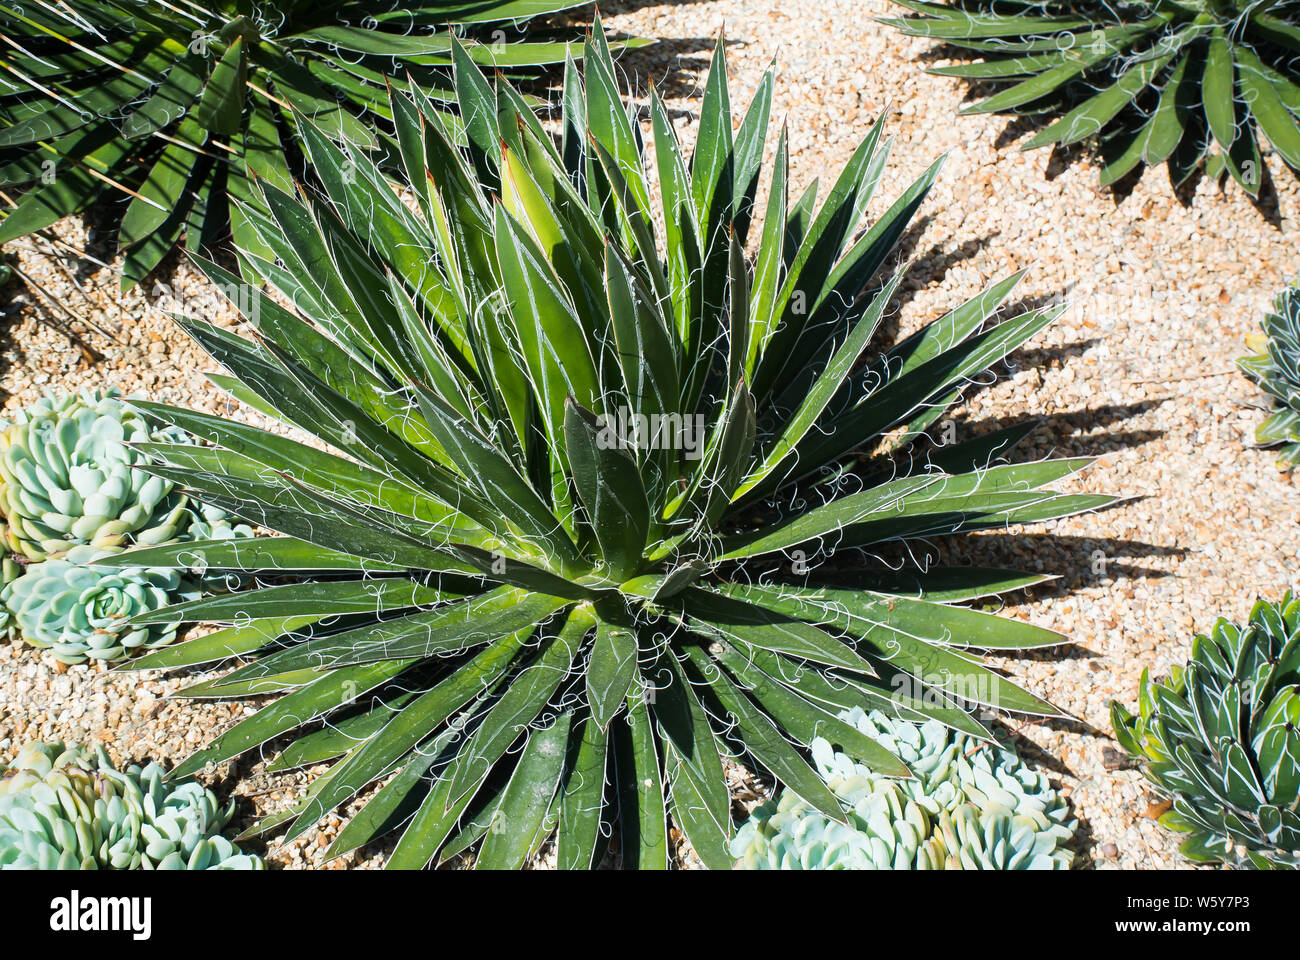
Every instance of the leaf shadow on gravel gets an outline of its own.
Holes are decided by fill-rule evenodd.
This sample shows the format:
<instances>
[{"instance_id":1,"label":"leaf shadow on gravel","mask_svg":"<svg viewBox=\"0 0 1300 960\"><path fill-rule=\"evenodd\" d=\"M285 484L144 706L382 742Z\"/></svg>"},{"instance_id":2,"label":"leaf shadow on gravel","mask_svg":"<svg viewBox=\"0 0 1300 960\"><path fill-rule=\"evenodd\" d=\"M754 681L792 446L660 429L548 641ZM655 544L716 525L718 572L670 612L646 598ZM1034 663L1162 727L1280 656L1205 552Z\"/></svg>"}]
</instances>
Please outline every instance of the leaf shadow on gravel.
<instances>
[{"instance_id":1,"label":"leaf shadow on gravel","mask_svg":"<svg viewBox=\"0 0 1300 960\"><path fill-rule=\"evenodd\" d=\"M1065 600L1081 589L1102 584L1112 587L1120 580L1157 579L1172 575L1172 571L1153 566L1141 565L1140 560L1181 559L1189 553L1188 548L1113 537L1098 537L1060 534L1048 531L1014 533L984 532L960 546L937 544L945 563L975 562L982 566L1006 567L1050 574L1056 578L1026 590L1016 601ZM1027 659L1090 659L1097 655L1087 649L1069 650L1063 647L1017 654Z\"/></svg>"},{"instance_id":2,"label":"leaf shadow on gravel","mask_svg":"<svg viewBox=\"0 0 1300 960\"><path fill-rule=\"evenodd\" d=\"M1000 235L1000 231L994 231L953 246L941 239L920 252L921 240L934 218L930 213L917 218L906 230L893 251L893 261L899 271L907 267L903 280L886 316L881 322L881 332L891 337L897 335L898 311L933 285L941 284L951 270L964 262L975 259L992 240Z\"/></svg>"},{"instance_id":3,"label":"leaf shadow on gravel","mask_svg":"<svg viewBox=\"0 0 1300 960\"><path fill-rule=\"evenodd\" d=\"M902 281L872 337L872 345L869 354L889 348L898 342L902 308L923 294L933 285L940 284L953 268L978 256L982 250L1000 231L969 239L953 248L942 241L934 242L922 253L918 253L924 234L935 218L929 213L917 216L905 230L892 250L888 263L859 296L872 296L882 288L883 282L897 272L905 270ZM868 217L868 226L874 221Z\"/></svg>"},{"instance_id":4,"label":"leaf shadow on gravel","mask_svg":"<svg viewBox=\"0 0 1300 960\"><path fill-rule=\"evenodd\" d=\"M959 440L972 439L994 430L1006 428L1034 420L1038 421L1038 427L1013 450L1012 459L1022 460L1027 458L1096 456L1134 448L1164 436L1164 430L1132 428L1116 430L1108 429L1113 425L1125 423L1152 411L1165 402L1164 397L1119 404L1108 404L1052 413L1036 417L1032 415L1011 415L1003 417L980 417L974 421L960 416L952 417ZM1042 352L1049 356L1059 351L1047 348Z\"/></svg>"},{"instance_id":5,"label":"leaf shadow on gravel","mask_svg":"<svg viewBox=\"0 0 1300 960\"><path fill-rule=\"evenodd\" d=\"M627 51L617 56L616 67L626 80L627 88L635 92L638 99L648 96L651 81L661 98L667 101L682 99L697 99L703 95L705 73L708 69L716 42L713 37L660 38L653 45L637 50ZM698 103L691 108L669 109L671 119L688 116L694 119L698 114ZM724 46L729 49L743 45L743 41L729 37L724 39Z\"/></svg>"}]
</instances>

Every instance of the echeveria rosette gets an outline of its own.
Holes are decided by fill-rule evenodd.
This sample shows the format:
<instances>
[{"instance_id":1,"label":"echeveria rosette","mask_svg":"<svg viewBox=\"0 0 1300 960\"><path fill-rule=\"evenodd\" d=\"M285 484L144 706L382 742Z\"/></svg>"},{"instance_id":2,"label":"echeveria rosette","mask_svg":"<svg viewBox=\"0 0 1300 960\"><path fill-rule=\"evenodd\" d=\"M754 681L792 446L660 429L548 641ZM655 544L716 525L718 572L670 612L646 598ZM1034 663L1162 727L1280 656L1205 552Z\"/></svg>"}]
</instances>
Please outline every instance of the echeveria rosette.
<instances>
[{"instance_id":1,"label":"echeveria rosette","mask_svg":"<svg viewBox=\"0 0 1300 960\"><path fill-rule=\"evenodd\" d=\"M31 564L0 591L0 603L8 613L13 625L27 642L46 650L60 663L75 664L91 661L110 663L172 643L180 623L135 625L130 621L140 614L199 597L201 591L177 569L132 567L114 568L93 563L114 553L89 546L78 546L67 552L64 557Z\"/></svg>"},{"instance_id":2,"label":"echeveria rosette","mask_svg":"<svg viewBox=\"0 0 1300 960\"><path fill-rule=\"evenodd\" d=\"M1173 805L1159 820L1172 830L1188 835L1179 849L1189 859L1257 869L1300 869L1300 677L1300 601L1288 591L1279 603L1256 602L1244 627L1220 617L1209 633L1195 636L1187 666L1175 668L1168 679L1152 682L1145 670L1140 684L1137 716L1115 701L1110 708L1115 739L1142 764L1145 776Z\"/></svg>"},{"instance_id":3,"label":"echeveria rosette","mask_svg":"<svg viewBox=\"0 0 1300 960\"><path fill-rule=\"evenodd\" d=\"M847 822L833 820L790 791L757 806L733 839L731 849L740 867L752 869L1068 869L1074 856L1067 844L1076 829L1066 803L1051 786L1046 775L1024 765L1010 742L978 740L931 720L920 724L854 709L842 718L907 762L916 779L902 780L884 777L818 738L811 744L818 771L844 806Z\"/></svg>"},{"instance_id":4,"label":"echeveria rosette","mask_svg":"<svg viewBox=\"0 0 1300 960\"><path fill-rule=\"evenodd\" d=\"M1057 710L982 662L981 650L1018 651L1061 643L1060 633L968 607L967 601L1041 583L1041 576L996 568L894 568L876 555L907 540L1058 518L1110 505L1112 497L1054 490L1089 458L1011 462L1004 456L1031 428L1013 425L940 447L926 433L969 384L1053 320L1057 307L1001 313L1020 276L1009 276L891 347L876 336L901 285L893 249L940 171L932 164L891 204L872 199L888 162L884 120L873 124L828 190L791 194L788 138L770 128L775 72L765 73L737 126L720 42L705 87L698 138L689 162L659 97L648 101L651 138L624 97L604 34L594 28L581 63L567 66L559 122L543 126L514 85L485 76L462 46L451 48L464 148L432 105L395 87L390 104L403 171L395 185L361 144L335 139L303 118L299 133L325 194L261 186L271 214L255 224L275 258L250 260L244 328L178 320L225 371L211 377L232 395L314 439L153 402L139 407L206 444L153 444L150 470L184 485L185 492L278 536L140 548L104 563L189 568L200 552L208 570L253 574L247 589L146 614L137 623L195 620L221 624L219 632L147 654L134 668L182 668L238 655L243 663L202 686L208 696L283 695L180 764L182 775L305 727L284 749L283 765L337 761L294 809L257 827L293 839L381 778L384 782L324 853L336 857L400 826L389 866L419 868L471 849L475 867L520 867L554 834L561 867L589 868L616 829L624 865L667 867L670 819L708 867L730 868L731 805L722 757L740 754L832 817L841 803L810 763L807 746L820 734L882 773L906 776L906 762L838 716L856 705L940 720L977 737L988 733L969 701L1040 716ZM218 287L242 282L216 263L196 258Z\"/></svg>"},{"instance_id":5,"label":"echeveria rosette","mask_svg":"<svg viewBox=\"0 0 1300 960\"><path fill-rule=\"evenodd\" d=\"M918 16L881 19L909 35L927 37L967 50L981 61L931 69L930 73L998 84L1002 89L962 110L966 113L1011 111L1056 118L1024 145L1026 149L1098 138L1103 158L1102 185L1112 184L1141 165L1167 163L1172 182L1182 184L1207 157L1206 170L1216 175L1226 168L1250 195L1258 195L1264 175L1258 138L1261 133L1290 168L1300 171L1300 2L1292 0L1180 0L1109 3L1104 0L1051 0L1025 3L996 0L951 0L941 3L894 0Z\"/></svg>"},{"instance_id":6,"label":"echeveria rosette","mask_svg":"<svg viewBox=\"0 0 1300 960\"><path fill-rule=\"evenodd\" d=\"M0 431L0 515L8 548L34 562L64 555L72 547L84 544L103 549L129 544L155 545L197 534L216 539L253 533L246 524L234 528L220 511L195 505L169 480L151 475L138 468L149 458L131 445L160 441L186 441L185 433L151 422L114 390L96 390L56 397L43 397L19 412Z\"/></svg>"},{"instance_id":7,"label":"echeveria rosette","mask_svg":"<svg viewBox=\"0 0 1300 960\"><path fill-rule=\"evenodd\" d=\"M1289 470L1300 464L1300 282L1279 293L1262 321L1262 331L1248 339L1248 345L1258 353L1238 360L1239 367L1273 398L1276 409L1256 428L1255 441L1263 447L1279 446L1278 468Z\"/></svg>"},{"instance_id":8,"label":"echeveria rosette","mask_svg":"<svg viewBox=\"0 0 1300 960\"><path fill-rule=\"evenodd\" d=\"M213 793L193 781L169 782L159 764L131 765L121 772L113 766L102 746L92 752L80 746L37 742L22 748L7 767L0 765L0 869L263 869L261 858L243 853L220 833L234 813L234 803L222 807Z\"/></svg>"},{"instance_id":9,"label":"echeveria rosette","mask_svg":"<svg viewBox=\"0 0 1300 960\"><path fill-rule=\"evenodd\" d=\"M58 3L0 2L0 35L13 39L0 89L0 188L25 187L25 194L0 227L1 244L112 197L127 202L116 238L124 255L123 286L142 280L182 238L188 251L207 250L220 241L228 221L238 247L267 256L243 211L257 200L256 179L289 190L304 171L296 163L294 110L311 117L323 128L375 149L390 131L386 84L411 84L440 103L448 98L451 36L460 36L477 62L513 73L530 72L580 53L579 29L567 23L546 24L546 17L584 5L583 0L412 0L398 4L390 0L214 0L176 5L148 0L62 0Z\"/></svg>"}]
</instances>

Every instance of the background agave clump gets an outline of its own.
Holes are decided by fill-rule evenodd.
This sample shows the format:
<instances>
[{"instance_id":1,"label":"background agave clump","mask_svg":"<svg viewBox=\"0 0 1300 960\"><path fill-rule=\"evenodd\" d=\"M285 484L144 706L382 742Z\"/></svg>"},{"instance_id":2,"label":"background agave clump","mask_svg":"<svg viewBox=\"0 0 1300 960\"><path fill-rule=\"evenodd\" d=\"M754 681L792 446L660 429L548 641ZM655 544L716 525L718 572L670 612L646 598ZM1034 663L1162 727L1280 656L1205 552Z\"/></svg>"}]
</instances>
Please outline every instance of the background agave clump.
<instances>
[{"instance_id":1,"label":"background agave clump","mask_svg":"<svg viewBox=\"0 0 1300 960\"><path fill-rule=\"evenodd\" d=\"M1010 740L983 742L932 720L919 724L856 708L840 717L908 763L916 779L888 779L817 738L810 748L819 773L844 805L848 822L834 821L791 792L758 805L730 844L740 867L751 869L1068 869L1074 858L1068 844L1075 827L1066 803L1049 784L1047 776L1024 765Z\"/></svg>"},{"instance_id":2,"label":"background agave clump","mask_svg":"<svg viewBox=\"0 0 1300 960\"><path fill-rule=\"evenodd\" d=\"M1159 820L1167 828L1189 834L1180 849L1187 858L1261 869L1300 867L1300 652L1300 601L1288 591L1279 603L1257 601L1244 628L1220 618L1209 634L1194 637L1190 662L1166 680L1152 683L1144 670L1139 695L1139 713L1135 716L1117 702L1111 703L1112 723L1116 738L1129 753L1143 762L1145 775L1174 804Z\"/></svg>"},{"instance_id":3,"label":"background agave clump","mask_svg":"<svg viewBox=\"0 0 1300 960\"><path fill-rule=\"evenodd\" d=\"M213 539L252 535L251 527L232 524L222 511L194 502L176 490L172 481L148 475L138 467L148 459L130 445L160 439L186 440L186 434L149 421L113 390L41 398L0 425L0 515L6 548L30 561L61 557L78 544L105 549L128 544L157 544L179 539Z\"/></svg>"},{"instance_id":4,"label":"background agave clump","mask_svg":"<svg viewBox=\"0 0 1300 960\"><path fill-rule=\"evenodd\" d=\"M101 745L93 752L77 745L36 742L22 748L7 767L0 764L0 869L262 869L262 859L243 852L219 833L233 814L234 804L222 808L214 794L195 782L165 783L162 768L155 763L116 770Z\"/></svg>"},{"instance_id":5,"label":"background agave clump","mask_svg":"<svg viewBox=\"0 0 1300 960\"><path fill-rule=\"evenodd\" d=\"M707 865L730 868L732 827L723 755L761 766L829 818L844 817L841 803L807 759L806 746L820 735L884 776L907 774L905 762L838 715L856 705L989 738L972 705L1053 716L1055 708L981 664L978 649L1013 652L1062 642L1059 633L964 607L961 602L1034 584L1043 577L994 568L899 569L867 552L908 538L1045 520L1111 504L1110 496L1057 493L1046 486L1087 466L1085 459L1009 464L997 459L1030 429L1019 425L932 450L923 433L977 376L1050 322L1057 309L996 317L1018 274L884 350L870 346L901 279L881 269L938 172L937 163L865 226L863 221L889 152L877 122L819 203L816 185L791 199L785 134L778 138L765 216L754 215L774 79L770 71L735 129L721 45L709 74L696 149L688 165L660 99L650 97L651 151L620 97L608 46L598 28L585 49L585 77L569 64L557 138L549 136L509 83L491 84L460 46L453 46L456 93L468 143L459 150L433 104L395 89L391 105L412 205L403 204L359 143L337 144L304 117L300 131L327 197L264 186L267 215L251 219L274 259L249 258L250 338L200 321L179 321L228 372L212 378L235 397L323 441L325 449L206 414L148 402L141 409L212 444L140 443L156 475L183 485L185 492L280 536L138 549L99 562L108 566L182 566L200 548L210 568L275 574L280 583L138 615L136 625L190 619L229 624L217 633L145 655L135 667L182 667L239 655L244 665L187 692L203 696L282 695L178 766L179 776L291 734L276 769L338 759L295 807L258 825L295 837L377 779L388 778L327 849L333 857L400 827L390 867L420 867L473 848L476 866L519 867L555 834L560 867L590 867L615 829L624 866L666 867L669 815ZM656 165L665 230L657 235L646 162ZM208 262L209 276L228 289L240 279ZM751 227L759 230L753 260L743 254Z\"/></svg>"},{"instance_id":6,"label":"background agave clump","mask_svg":"<svg viewBox=\"0 0 1300 960\"><path fill-rule=\"evenodd\" d=\"M1216 143L1206 167L1212 175L1225 169L1253 196L1264 182L1257 135L1261 132L1291 169L1300 170L1300 5L1296 0L1207 0L1106 3L1099 0L1048 0L1039 3L1008 0L953 0L943 3L894 0L920 16L883 19L909 35L929 37L972 52L980 61L931 69L932 73L998 83L1003 88L962 112L1012 111L1057 117L1024 145L1028 148L1071 143L1098 136L1105 160L1100 182L1110 185L1140 165L1166 163L1175 186L1186 180Z\"/></svg>"},{"instance_id":7,"label":"background agave clump","mask_svg":"<svg viewBox=\"0 0 1300 960\"><path fill-rule=\"evenodd\" d=\"M446 97L451 35L463 35L471 58L503 70L562 62L572 45L545 28L525 33L525 21L580 5L582 0L429 0L401 5L385 0L218 0L202 4L186 0L36 0L0 3L0 31L9 41L0 58L0 189L26 187L26 195L0 226L0 243L31 232L113 195L129 199L117 237L125 256L123 286L141 280L183 236L190 251L208 248L230 223L241 248L257 243L241 206L257 202L253 176L290 191L297 169L290 110L306 114L325 130L345 133L358 145L373 148L392 143L377 127L389 120L385 80L416 83L436 97Z\"/></svg>"},{"instance_id":8,"label":"background agave clump","mask_svg":"<svg viewBox=\"0 0 1300 960\"><path fill-rule=\"evenodd\" d=\"M200 597L200 589L177 569L129 567L114 569L91 564L94 560L112 554L87 545L72 548L63 558L32 564L0 590L0 602L12 624L26 641L49 652L59 663L78 664L91 660L108 663L174 642L179 622L138 626L131 622L136 615Z\"/></svg>"},{"instance_id":9,"label":"background agave clump","mask_svg":"<svg viewBox=\"0 0 1300 960\"><path fill-rule=\"evenodd\" d=\"M1239 367L1273 398L1277 409L1257 427L1255 437L1257 443L1263 446L1281 446L1278 467L1289 470L1300 463L1300 283L1280 292L1275 299L1272 310L1266 313L1262 323L1262 332L1250 338L1248 345L1259 353L1238 360Z\"/></svg>"}]
</instances>

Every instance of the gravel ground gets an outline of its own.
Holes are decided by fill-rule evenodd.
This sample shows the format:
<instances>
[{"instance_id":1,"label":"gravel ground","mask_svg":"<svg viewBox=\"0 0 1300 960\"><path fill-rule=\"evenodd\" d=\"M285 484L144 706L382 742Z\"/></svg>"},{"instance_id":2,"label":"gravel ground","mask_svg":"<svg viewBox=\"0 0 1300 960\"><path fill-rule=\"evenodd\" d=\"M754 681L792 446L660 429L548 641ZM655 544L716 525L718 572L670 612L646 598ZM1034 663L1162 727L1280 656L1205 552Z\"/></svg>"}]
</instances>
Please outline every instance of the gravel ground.
<instances>
[{"instance_id":1,"label":"gravel ground","mask_svg":"<svg viewBox=\"0 0 1300 960\"><path fill-rule=\"evenodd\" d=\"M1147 816L1152 799L1109 735L1108 702L1115 697L1132 707L1143 668L1158 676L1187 656L1193 632L1207 630L1218 615L1242 619L1256 597L1279 598L1296 566L1297 493L1270 453L1250 448L1263 397L1233 368L1270 297L1300 270L1294 235L1300 185L1273 154L1265 156L1275 190L1258 206L1240 190L1203 179L1176 196L1163 168L1146 171L1126 196L1100 190L1088 153L1021 152L1022 130L1006 116L956 117L968 90L961 81L922 74L932 46L877 25L885 0L831 0L799 6L772 0L608 5L610 28L663 39L657 46L623 58L622 67L642 92L652 79L677 117L679 136L691 142L711 46L725 25L734 104L745 104L772 56L780 66L774 111L789 122L793 188L835 177L870 122L887 109L894 151L874 210L887 204L939 154L948 154L944 172L903 243L903 255L915 259L895 319L902 334L939 315L1011 271L1031 268L1017 295L1029 306L1063 296L1073 308L1010 361L1003 381L974 393L952 416L958 439L1029 417L1043 418L1023 455L1099 455L1101 461L1072 483L1077 489L1131 497L1116 508L1047 526L982 535L936 546L958 562L1010 564L1060 577L1011 601L1003 613L1069 633L1072 645L1005 662L1008 672L1079 720L1019 726L1021 749L1057 776L1080 820L1079 863L1109 869L1181 866L1174 841ZM225 401L199 375L208 363L148 302L162 290L119 295L112 271L16 243L20 265L91 326L74 327L97 361L51 325L60 312L28 295L8 305L0 324L0 397L7 413L45 393L103 384L225 413ZM120 757L178 759L253 706L168 699L182 681L98 673L86 666L57 671L31 648L15 643L0 648L0 739L58 738L106 741ZM309 778L303 773L267 778L257 763L215 771L240 797L244 820L283 808ZM271 853L273 866L307 867L339 828L338 819ZM183 265L160 273L182 296L206 296L204 284ZM73 248L87 249L86 227L70 220L58 232ZM376 866L384 851L376 847L329 866ZM737 798L751 805L757 785L736 779ZM108 260L91 235L89 252Z\"/></svg>"}]
</instances>

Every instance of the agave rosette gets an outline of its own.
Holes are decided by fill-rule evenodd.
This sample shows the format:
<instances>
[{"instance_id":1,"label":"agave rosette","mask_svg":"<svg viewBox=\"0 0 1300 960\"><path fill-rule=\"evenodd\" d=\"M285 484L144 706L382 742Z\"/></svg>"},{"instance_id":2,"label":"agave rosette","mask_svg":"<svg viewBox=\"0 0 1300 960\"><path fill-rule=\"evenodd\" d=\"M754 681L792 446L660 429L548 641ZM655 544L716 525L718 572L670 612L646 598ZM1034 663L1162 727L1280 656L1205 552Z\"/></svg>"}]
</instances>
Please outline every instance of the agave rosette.
<instances>
[{"instance_id":1,"label":"agave rosette","mask_svg":"<svg viewBox=\"0 0 1300 960\"><path fill-rule=\"evenodd\" d=\"M527 27L527 21L582 5L580 0L431 0L399 5L386 0L221 0L203 5L190 0L37 0L0 3L0 30L9 41L0 58L0 187L27 185L25 197L0 226L0 243L39 229L116 193L128 200L117 241L125 253L123 284L135 284L184 236L188 250L203 250L221 237L229 218L240 246L257 244L239 205L257 202L254 177L292 190L292 110L311 116L320 126L373 149L389 139L376 133L389 119L385 74L421 85L435 96L445 96L452 34L462 34L472 59L507 71L560 62L575 45L569 32Z\"/></svg>"},{"instance_id":2,"label":"agave rosette","mask_svg":"<svg viewBox=\"0 0 1300 960\"><path fill-rule=\"evenodd\" d=\"M1280 446L1278 467L1290 470L1300 463L1300 284L1295 284L1278 294L1262 322L1262 331L1247 341L1258 353L1238 360L1238 366L1266 392L1274 398L1275 410L1256 428L1255 441L1263 447Z\"/></svg>"},{"instance_id":3,"label":"agave rosette","mask_svg":"<svg viewBox=\"0 0 1300 960\"><path fill-rule=\"evenodd\" d=\"M1160 818L1161 825L1187 835L1179 850L1190 859L1258 869L1300 869L1300 654L1300 601L1288 591L1278 603L1256 602L1244 627L1220 617L1209 633L1194 637L1190 661L1165 680L1154 682L1143 671L1136 716L1114 700L1111 705L1112 726L1118 743L1143 764L1143 773L1173 804Z\"/></svg>"},{"instance_id":4,"label":"agave rosette","mask_svg":"<svg viewBox=\"0 0 1300 960\"><path fill-rule=\"evenodd\" d=\"M820 734L887 775L906 775L906 764L836 714L859 705L987 736L970 703L1050 716L1055 708L983 665L972 647L1010 652L1062 642L1059 633L959 605L1043 579L1002 569L893 570L865 550L911 538L1040 521L1108 505L1113 498L1046 489L1087 464L1082 458L1011 465L996 459L1030 429L1013 427L922 455L915 443L970 381L1051 321L1055 308L993 319L1019 277L1010 277L882 353L867 349L901 278L878 274L938 172L937 162L868 226L858 229L889 152L875 123L819 207L816 186L790 201L785 133L778 139L765 216L753 215L774 80L769 71L735 132L721 46L709 74L697 144L688 166L659 97L650 96L651 152L622 101L605 39L597 28L585 53L585 77L569 62L560 135L552 140L507 82L493 86L458 47L454 85L469 141L462 153L429 102L395 91L391 105L406 172L407 206L355 143L338 145L305 120L301 135L329 198L265 189L268 214L254 223L276 259L249 258L250 268L303 312L299 317L254 291L253 339L200 321L179 321L229 372L213 379L236 397L326 443L328 450L208 415L151 403L145 409L213 446L146 444L158 474L279 537L143 549L103 563L182 566L200 550L206 567L295 578L291 581L166 609L135 622L193 619L229 624L214 634L144 656L135 667L179 667L237 656L252 661L189 692L202 696L283 695L180 765L181 775L299 730L275 769L339 758L293 809L260 825L294 837L373 781L388 778L328 848L332 857L402 826L389 866L417 868L476 846L477 865L518 867L557 831L560 866L589 867L615 820L625 866L666 866L669 814L708 866L729 867L730 809L721 756L740 753L832 818L842 809L801 748ZM647 164L653 162L662 190L664 237L657 242ZM847 580L824 573L835 550L849 557ZM743 254L751 226L759 230L755 260ZM238 279L206 263L219 284Z\"/></svg>"},{"instance_id":5,"label":"agave rosette","mask_svg":"<svg viewBox=\"0 0 1300 960\"><path fill-rule=\"evenodd\" d=\"M980 61L930 69L931 73L997 83L1002 89L962 110L967 113L1011 111L1057 117L1025 143L1025 149L1099 138L1104 160L1102 186L1112 184L1143 164L1167 163L1172 182L1182 184L1206 158L1209 173L1227 171L1252 195L1258 195L1263 182L1259 132L1292 170L1300 170L1300 6L1295 0L1155 0L1151 2L964 0L942 3L894 0L918 16L881 19L911 36L929 37L970 52Z\"/></svg>"}]
</instances>

